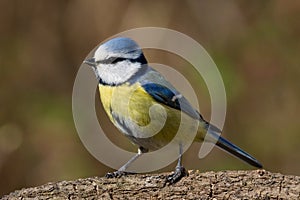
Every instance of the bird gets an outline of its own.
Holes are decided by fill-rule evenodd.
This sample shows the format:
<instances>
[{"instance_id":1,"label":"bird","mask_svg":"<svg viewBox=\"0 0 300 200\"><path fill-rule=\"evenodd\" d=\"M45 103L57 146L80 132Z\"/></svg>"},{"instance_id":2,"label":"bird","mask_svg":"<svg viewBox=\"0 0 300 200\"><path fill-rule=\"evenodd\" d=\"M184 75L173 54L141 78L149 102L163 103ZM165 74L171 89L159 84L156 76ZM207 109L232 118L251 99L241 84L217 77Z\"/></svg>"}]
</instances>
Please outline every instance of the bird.
<instances>
[{"instance_id":1,"label":"bird","mask_svg":"<svg viewBox=\"0 0 300 200\"><path fill-rule=\"evenodd\" d=\"M97 80L100 97L103 107L108 117L121 133L125 135L131 142L137 146L137 154L116 171L106 174L107 178L119 177L128 174L127 168L138 158L145 153L159 149L170 142L171 139L175 136L181 121L182 114L187 121L198 121L198 127L194 142L213 142L221 149L257 168L262 168L262 164L252 156L237 146L220 136L221 130L204 119L202 115L195 109L191 105L187 99L161 74L150 66L149 66L141 48L133 39L126 37L115 37L99 45L94 52L93 56L84 60L83 63L89 66L93 69ZM174 171L166 177L167 182L171 183L175 183L188 174L182 163L182 146L186 137L180 137L176 142L179 148L178 154L178 161ZM162 127L154 134L152 133L158 126ZM147 128L142 128L152 123L153 127ZM188 128L184 134L190 134Z\"/></svg>"}]
</instances>

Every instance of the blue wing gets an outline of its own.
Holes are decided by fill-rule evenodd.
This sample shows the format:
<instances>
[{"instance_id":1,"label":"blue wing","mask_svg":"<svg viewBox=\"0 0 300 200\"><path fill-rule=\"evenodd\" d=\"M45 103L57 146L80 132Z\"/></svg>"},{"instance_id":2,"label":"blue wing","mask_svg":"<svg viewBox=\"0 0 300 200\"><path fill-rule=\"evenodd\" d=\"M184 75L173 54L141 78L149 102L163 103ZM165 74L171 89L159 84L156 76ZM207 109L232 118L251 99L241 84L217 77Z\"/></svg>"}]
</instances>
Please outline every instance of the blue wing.
<instances>
[{"instance_id":1,"label":"blue wing","mask_svg":"<svg viewBox=\"0 0 300 200\"><path fill-rule=\"evenodd\" d=\"M177 91L162 85L154 83L147 83L141 86L146 90L146 92L151 95L154 99L160 103L168 106L175 109L183 111L185 113L191 117L195 119L203 119L201 115L190 105L187 99L186 99Z\"/></svg>"}]
</instances>

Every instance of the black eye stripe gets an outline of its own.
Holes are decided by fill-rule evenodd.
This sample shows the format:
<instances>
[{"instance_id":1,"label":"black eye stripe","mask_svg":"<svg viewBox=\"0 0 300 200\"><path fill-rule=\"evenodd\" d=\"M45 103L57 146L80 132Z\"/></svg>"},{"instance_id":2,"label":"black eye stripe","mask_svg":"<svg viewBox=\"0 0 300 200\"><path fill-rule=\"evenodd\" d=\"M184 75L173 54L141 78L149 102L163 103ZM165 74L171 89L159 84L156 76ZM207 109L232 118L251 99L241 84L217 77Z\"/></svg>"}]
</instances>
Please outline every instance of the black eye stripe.
<instances>
[{"instance_id":1,"label":"black eye stripe","mask_svg":"<svg viewBox=\"0 0 300 200\"><path fill-rule=\"evenodd\" d=\"M142 54L137 58L133 59L121 57L111 57L107 59L98 61L95 62L98 64L113 64L126 60L133 62L133 63L138 62L142 64L147 64L147 62L143 54Z\"/></svg>"},{"instance_id":2,"label":"black eye stripe","mask_svg":"<svg viewBox=\"0 0 300 200\"><path fill-rule=\"evenodd\" d=\"M117 58L113 58L111 62L113 64L118 63L116 62L121 62L122 61L127 60L127 58L123 58L119 57Z\"/></svg>"},{"instance_id":3,"label":"black eye stripe","mask_svg":"<svg viewBox=\"0 0 300 200\"><path fill-rule=\"evenodd\" d=\"M116 57L110 57L110 58L103 60L97 61L97 64L112 64L123 61L124 60L126 60L126 58Z\"/></svg>"}]
</instances>

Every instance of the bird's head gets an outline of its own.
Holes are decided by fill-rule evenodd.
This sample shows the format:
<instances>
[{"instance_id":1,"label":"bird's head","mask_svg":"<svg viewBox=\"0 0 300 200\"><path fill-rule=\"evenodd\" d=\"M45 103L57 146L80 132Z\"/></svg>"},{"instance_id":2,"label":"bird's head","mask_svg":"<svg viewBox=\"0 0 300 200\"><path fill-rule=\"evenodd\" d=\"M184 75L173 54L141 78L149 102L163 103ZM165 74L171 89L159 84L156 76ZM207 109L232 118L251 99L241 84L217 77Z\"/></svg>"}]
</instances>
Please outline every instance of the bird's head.
<instances>
[{"instance_id":1,"label":"bird's head","mask_svg":"<svg viewBox=\"0 0 300 200\"><path fill-rule=\"evenodd\" d=\"M100 45L96 50L92 58L85 60L84 63L90 66L94 69L96 75L100 82L100 83L108 85L118 85L124 83L134 76L138 72L143 68L146 67L147 62L145 58L141 49L136 42L129 38L119 37L110 40Z\"/></svg>"}]
</instances>

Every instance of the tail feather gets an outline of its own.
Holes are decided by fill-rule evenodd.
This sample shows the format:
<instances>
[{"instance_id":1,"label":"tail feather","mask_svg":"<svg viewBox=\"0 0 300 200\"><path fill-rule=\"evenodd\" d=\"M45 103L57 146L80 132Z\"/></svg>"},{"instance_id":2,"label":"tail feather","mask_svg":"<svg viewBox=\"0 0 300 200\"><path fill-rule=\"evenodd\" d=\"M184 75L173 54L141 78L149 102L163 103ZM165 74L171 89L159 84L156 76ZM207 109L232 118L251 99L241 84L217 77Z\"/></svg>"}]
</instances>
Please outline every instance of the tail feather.
<instances>
[{"instance_id":1,"label":"tail feather","mask_svg":"<svg viewBox=\"0 0 300 200\"><path fill-rule=\"evenodd\" d=\"M220 136L216 144L216 145L222 149L225 150L235 156L253 166L258 167L256 168L261 168L263 167L261 163L256 159L252 156L227 140L221 137Z\"/></svg>"},{"instance_id":2,"label":"tail feather","mask_svg":"<svg viewBox=\"0 0 300 200\"><path fill-rule=\"evenodd\" d=\"M216 140L217 140L216 145L220 148L228 152L233 155L249 164L258 168L262 168L263 167L261 163L256 159L252 156L237 146L233 144L227 140L222 137L218 134L213 131L208 131L209 134Z\"/></svg>"}]
</instances>

